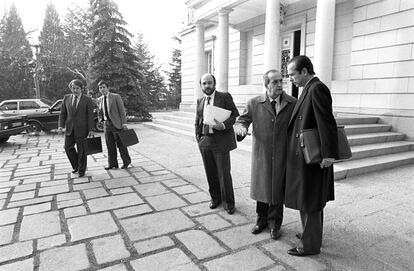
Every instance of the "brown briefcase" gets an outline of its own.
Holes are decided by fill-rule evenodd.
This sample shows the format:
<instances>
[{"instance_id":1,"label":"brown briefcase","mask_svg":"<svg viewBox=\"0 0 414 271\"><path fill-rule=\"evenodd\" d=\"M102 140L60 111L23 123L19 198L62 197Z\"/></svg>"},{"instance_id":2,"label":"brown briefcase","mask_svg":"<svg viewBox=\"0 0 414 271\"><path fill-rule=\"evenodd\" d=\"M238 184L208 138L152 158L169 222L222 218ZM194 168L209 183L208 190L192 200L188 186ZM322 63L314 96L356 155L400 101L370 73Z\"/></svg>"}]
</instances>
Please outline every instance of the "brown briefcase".
<instances>
[{"instance_id":1,"label":"brown briefcase","mask_svg":"<svg viewBox=\"0 0 414 271\"><path fill-rule=\"evenodd\" d=\"M128 129L117 132L122 143L125 147L127 147L139 143L138 137L133 129Z\"/></svg>"},{"instance_id":2,"label":"brown briefcase","mask_svg":"<svg viewBox=\"0 0 414 271\"><path fill-rule=\"evenodd\" d=\"M306 164L317 164L322 161L321 152L321 144L319 134L317 128L313 129L306 129L302 130L299 137L300 139L300 146L302 150ZM335 160L344 160L348 159L352 157L352 153L350 147L344 128L344 126L338 126L337 130L338 132L338 158Z\"/></svg>"},{"instance_id":3,"label":"brown briefcase","mask_svg":"<svg viewBox=\"0 0 414 271\"><path fill-rule=\"evenodd\" d=\"M101 137L89 137L84 139L84 150L86 155L89 155L102 152L102 144Z\"/></svg>"}]
</instances>

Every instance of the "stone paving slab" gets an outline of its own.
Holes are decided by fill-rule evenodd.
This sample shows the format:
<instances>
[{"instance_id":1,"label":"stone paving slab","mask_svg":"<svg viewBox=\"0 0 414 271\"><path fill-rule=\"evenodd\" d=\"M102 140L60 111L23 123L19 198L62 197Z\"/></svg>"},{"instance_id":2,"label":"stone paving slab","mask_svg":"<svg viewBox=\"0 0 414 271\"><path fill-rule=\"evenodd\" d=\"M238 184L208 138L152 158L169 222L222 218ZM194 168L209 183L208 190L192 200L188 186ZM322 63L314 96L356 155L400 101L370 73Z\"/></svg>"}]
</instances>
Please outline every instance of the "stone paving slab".
<instances>
[{"instance_id":1,"label":"stone paving slab","mask_svg":"<svg viewBox=\"0 0 414 271\"><path fill-rule=\"evenodd\" d=\"M236 213L230 216L220 207L211 211L208 206L210 198L200 155L196 144L168 135L140 129L140 143L130 148L132 164L128 169L104 170L107 161L105 145L103 153L88 157L87 177L79 178L73 173L63 150L63 137L44 135L38 137L14 136L9 143L0 146L0 270L92 270L121 271L129 270L256 270L260 271L303 270L409 270L414 263L411 252L414 248L414 234L412 198L414 194L414 167L404 167L392 173L376 173L337 183L337 200L326 207L323 248L321 255L303 258L292 257L285 252L296 242L295 233L300 230L299 213L286 209L282 229L282 238L277 241L270 239L269 229L258 235L251 235L250 230L255 220L255 206L249 195L250 174L246 166L250 157L243 152L232 151L232 169L236 198ZM161 153L166 149L171 149L169 157ZM396 179L396 172L402 177Z\"/></svg>"}]
</instances>

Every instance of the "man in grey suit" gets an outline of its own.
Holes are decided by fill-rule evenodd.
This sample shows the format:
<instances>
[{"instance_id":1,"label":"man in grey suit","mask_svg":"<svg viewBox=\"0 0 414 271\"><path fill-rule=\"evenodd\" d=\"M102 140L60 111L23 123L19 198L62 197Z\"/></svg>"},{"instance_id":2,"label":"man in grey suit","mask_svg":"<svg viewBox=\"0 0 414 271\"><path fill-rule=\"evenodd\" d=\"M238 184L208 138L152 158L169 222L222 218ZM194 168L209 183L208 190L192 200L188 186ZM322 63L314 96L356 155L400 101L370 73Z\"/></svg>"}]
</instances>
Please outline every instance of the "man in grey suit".
<instances>
[{"instance_id":1,"label":"man in grey suit","mask_svg":"<svg viewBox=\"0 0 414 271\"><path fill-rule=\"evenodd\" d=\"M82 82L78 79L75 79L70 82L69 87L73 93L64 96L58 123L58 132L61 133L65 127L65 141L64 145L65 151L73 169L72 173L79 173L79 177L84 177L87 166L87 157L84 151L84 147L83 145L86 137L94 136L94 124L93 109L94 105L92 99L87 96L81 94L84 87Z\"/></svg>"},{"instance_id":2,"label":"man in grey suit","mask_svg":"<svg viewBox=\"0 0 414 271\"><path fill-rule=\"evenodd\" d=\"M109 90L109 84L105 81L100 81L98 84L99 90L102 95L98 100L99 108L99 119L105 121L104 129L106 145L108 150L108 166L105 167L106 170L114 169L119 167L117 157L117 152L116 147L118 147L123 163L122 169L126 169L131 163L131 159L127 147L124 146L121 141L118 133L124 129L127 129L126 113L122 99L119 94L111 93Z\"/></svg>"},{"instance_id":3,"label":"man in grey suit","mask_svg":"<svg viewBox=\"0 0 414 271\"><path fill-rule=\"evenodd\" d=\"M223 206L229 215L235 213L235 203L232 179L230 172L230 151L236 148L236 143L233 125L239 113L233 101L232 96L228 93L219 92L215 90L216 80L212 74L204 74L200 80L200 85L205 96L197 100L197 107L195 123L195 134L203 161L209 187L210 197L211 195L210 209L218 207L222 201ZM214 125L204 123L206 109L210 106L214 106L226 109L232 112L230 116L222 122L216 120Z\"/></svg>"}]
</instances>

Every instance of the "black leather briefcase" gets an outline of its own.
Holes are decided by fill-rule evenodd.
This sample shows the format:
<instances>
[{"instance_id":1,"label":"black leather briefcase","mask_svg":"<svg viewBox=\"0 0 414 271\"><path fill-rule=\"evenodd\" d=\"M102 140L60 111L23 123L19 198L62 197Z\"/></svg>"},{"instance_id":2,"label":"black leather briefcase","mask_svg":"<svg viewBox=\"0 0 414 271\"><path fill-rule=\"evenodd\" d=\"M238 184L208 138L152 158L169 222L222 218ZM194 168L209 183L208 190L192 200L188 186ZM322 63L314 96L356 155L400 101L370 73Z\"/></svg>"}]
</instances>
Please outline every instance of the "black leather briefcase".
<instances>
[{"instance_id":1,"label":"black leather briefcase","mask_svg":"<svg viewBox=\"0 0 414 271\"><path fill-rule=\"evenodd\" d=\"M300 139L300 144L306 164L317 164L322 161L321 152L321 144L319 134L317 128L313 129L306 129L302 130L299 137ZM337 130L338 132L338 158L335 160L344 160L348 159L352 157L352 153L350 147L344 128L344 126L338 126Z\"/></svg>"},{"instance_id":2,"label":"black leather briefcase","mask_svg":"<svg viewBox=\"0 0 414 271\"><path fill-rule=\"evenodd\" d=\"M133 129L128 129L118 132L118 134L120 139L123 145L126 147L139 143L138 137Z\"/></svg>"},{"instance_id":3,"label":"black leather briefcase","mask_svg":"<svg viewBox=\"0 0 414 271\"><path fill-rule=\"evenodd\" d=\"M85 138L84 142L84 146L85 154L88 155L89 155L102 152L102 144L101 137L88 137L90 138Z\"/></svg>"}]
</instances>

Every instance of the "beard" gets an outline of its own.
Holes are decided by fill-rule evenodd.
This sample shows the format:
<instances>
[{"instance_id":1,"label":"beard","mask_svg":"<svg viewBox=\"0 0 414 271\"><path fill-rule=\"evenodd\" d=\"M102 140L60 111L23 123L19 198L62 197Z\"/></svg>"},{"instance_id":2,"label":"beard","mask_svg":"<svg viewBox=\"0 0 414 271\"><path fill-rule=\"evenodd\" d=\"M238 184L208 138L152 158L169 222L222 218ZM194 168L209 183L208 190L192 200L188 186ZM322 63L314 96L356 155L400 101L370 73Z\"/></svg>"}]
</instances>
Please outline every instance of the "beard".
<instances>
[{"instance_id":1,"label":"beard","mask_svg":"<svg viewBox=\"0 0 414 271\"><path fill-rule=\"evenodd\" d=\"M212 88L208 87L202 90L203 92L204 93L209 96L210 95L214 92L215 88Z\"/></svg>"}]
</instances>

